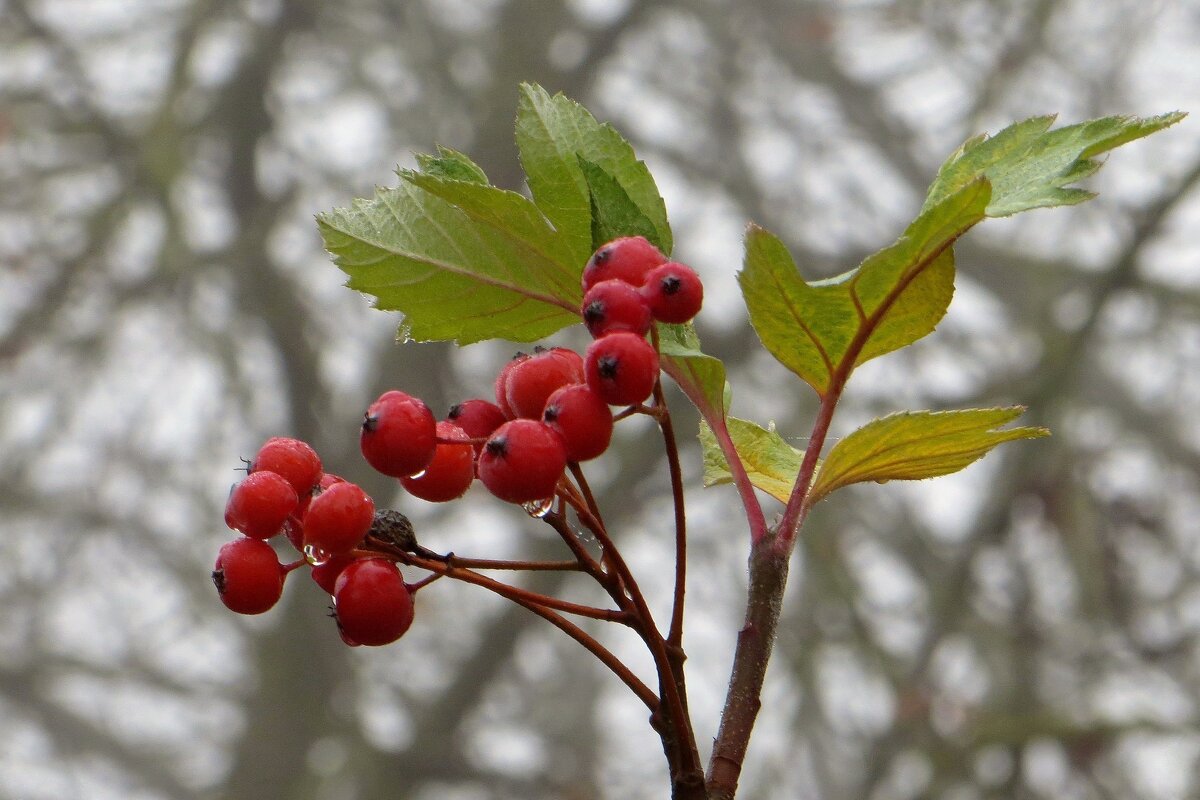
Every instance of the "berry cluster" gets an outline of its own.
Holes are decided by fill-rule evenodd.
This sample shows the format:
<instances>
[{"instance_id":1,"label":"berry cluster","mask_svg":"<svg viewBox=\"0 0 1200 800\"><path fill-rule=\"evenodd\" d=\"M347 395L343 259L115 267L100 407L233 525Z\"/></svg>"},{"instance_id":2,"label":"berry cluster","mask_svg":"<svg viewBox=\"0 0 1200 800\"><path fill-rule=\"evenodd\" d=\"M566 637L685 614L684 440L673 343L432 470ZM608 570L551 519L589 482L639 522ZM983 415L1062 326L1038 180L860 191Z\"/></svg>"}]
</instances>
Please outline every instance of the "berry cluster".
<instances>
[{"instance_id":1,"label":"berry cluster","mask_svg":"<svg viewBox=\"0 0 1200 800\"><path fill-rule=\"evenodd\" d=\"M518 354L499 371L494 386L495 403L475 398L452 407L446 419L437 423L425 403L400 391L388 391L369 407L362 427L361 450L368 462L383 474L398 478L411 495L439 503L461 497L476 477L498 498L512 503L541 504L551 499L568 463L585 461L601 455L608 448L614 424L609 406L636 406L650 397L659 376L659 354L646 337L654 321L681 323L690 320L700 309L703 293L699 276L686 265L670 261L644 237L624 237L608 243L595 252L585 266L581 282L585 295L580 313L594 340L583 356L561 346Z\"/></svg>"},{"instance_id":2,"label":"berry cluster","mask_svg":"<svg viewBox=\"0 0 1200 800\"><path fill-rule=\"evenodd\" d=\"M703 291L697 274L687 266L669 260L642 236L616 239L597 250L584 267L582 317L594 339L583 356L565 347L535 348L532 354L519 353L501 368L494 382L494 402L476 397L454 405L440 422L423 401L397 389L383 393L367 408L360 431L360 449L366 461L380 473L397 479L408 493L432 503L460 498L477 479L500 500L523 505L533 514L546 513L557 494L568 465L596 458L609 447L615 421L610 406L640 407L653 393L659 377L659 353L647 338L655 321L680 324L691 319L700 309ZM295 439L269 439L249 465L249 475L232 489L226 510L226 523L245 536L222 547L213 576L223 602L234 611L253 615L268 610L279 600L287 573L308 563L314 581L333 596L335 617L343 638L350 644L380 645L396 640L411 625L413 586L405 584L391 551L381 553L366 537L381 520L394 512L376 512L374 503L359 486L325 472L313 448ZM282 565L266 540L282 533L305 558Z\"/></svg>"},{"instance_id":3,"label":"berry cluster","mask_svg":"<svg viewBox=\"0 0 1200 800\"><path fill-rule=\"evenodd\" d=\"M582 286L585 292L581 312L586 326L595 340L586 353L586 382L610 405L628 405L640 403L651 393L658 374L658 355L645 337L654 321L673 323L688 322L699 310L704 296L699 276L690 267L667 259L653 244L640 236L615 239L598 249L589 260L582 275Z\"/></svg>"},{"instance_id":4,"label":"berry cluster","mask_svg":"<svg viewBox=\"0 0 1200 800\"><path fill-rule=\"evenodd\" d=\"M320 458L308 444L295 439L278 437L267 440L250 463L247 477L232 488L224 513L227 526L245 535L221 546L212 575L222 602L235 613L260 614L272 608L281 597L286 576L299 567L310 564L313 580L334 598L334 615L342 638L350 645L382 645L397 640L412 623L412 588L406 585L394 562L357 551L376 520L375 504L359 486L323 471ZM282 533L304 557L283 565L268 540Z\"/></svg>"}]
</instances>

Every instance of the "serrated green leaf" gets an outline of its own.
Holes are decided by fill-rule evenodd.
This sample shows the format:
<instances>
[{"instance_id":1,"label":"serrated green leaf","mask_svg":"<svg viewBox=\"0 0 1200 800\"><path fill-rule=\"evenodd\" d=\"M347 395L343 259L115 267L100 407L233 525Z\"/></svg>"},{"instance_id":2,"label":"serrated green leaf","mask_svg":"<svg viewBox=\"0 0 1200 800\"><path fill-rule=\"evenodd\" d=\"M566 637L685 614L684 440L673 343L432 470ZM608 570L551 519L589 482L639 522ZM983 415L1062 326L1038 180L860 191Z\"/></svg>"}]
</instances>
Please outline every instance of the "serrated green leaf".
<instances>
[{"instance_id":1,"label":"serrated green leaf","mask_svg":"<svg viewBox=\"0 0 1200 800\"><path fill-rule=\"evenodd\" d=\"M844 381L855 366L918 340L932 331L945 313L953 294L954 264L951 245L964 232L983 218L991 190L985 179L967 185L920 215L895 244L868 257L858 268L831 279L809 283L803 280L786 248L777 237L754 225L747 231L744 269L737 275L754 329L773 356L823 395L838 381Z\"/></svg>"},{"instance_id":2,"label":"serrated green leaf","mask_svg":"<svg viewBox=\"0 0 1200 800\"><path fill-rule=\"evenodd\" d=\"M579 163L588 186L592 219L592 246L593 250L614 239L625 236L643 236L657 245L658 233L653 223L632 200L616 179L597 164L580 157Z\"/></svg>"},{"instance_id":3,"label":"serrated green leaf","mask_svg":"<svg viewBox=\"0 0 1200 800\"><path fill-rule=\"evenodd\" d=\"M534 270L546 294L564 301L573 308L579 308L582 301L582 291L573 257L563 237L555 230L532 202L521 194L482 184L440 178L422 173L401 171L400 177L451 204L481 226L485 226L501 237L514 251L525 254L530 268Z\"/></svg>"},{"instance_id":4,"label":"serrated green leaf","mask_svg":"<svg viewBox=\"0 0 1200 800\"><path fill-rule=\"evenodd\" d=\"M539 208L565 238L581 270L593 250L592 194L579 159L596 164L622 188L632 202L652 224L656 235L648 238L668 254L672 249L672 240L664 204L652 177L644 163L638 160L631 146L609 124L601 124L582 106L560 94L552 96L539 86L522 83L516 122L517 145L533 198Z\"/></svg>"},{"instance_id":5,"label":"serrated green leaf","mask_svg":"<svg viewBox=\"0 0 1200 800\"><path fill-rule=\"evenodd\" d=\"M1186 115L1175 112L1149 118L1114 116L1096 119L1052 130L1053 116L1036 117L1011 125L990 138L982 135L971 138L944 163L929 190L924 208L929 208L980 177L986 177L992 184L992 197L986 212L988 217L1000 217L1035 208L1074 204L1092 198L1093 192L1066 187L1096 172L1102 164L1094 157L1174 124Z\"/></svg>"},{"instance_id":6,"label":"serrated green leaf","mask_svg":"<svg viewBox=\"0 0 1200 800\"><path fill-rule=\"evenodd\" d=\"M1048 436L1049 430L1039 427L1024 427L996 430L1023 413L1024 407L1009 407L935 412L931 411L897 413L871 422L841 440L829 453L819 471L808 499L810 505L840 487L863 481L917 480L949 474L963 469L1003 442Z\"/></svg>"},{"instance_id":7,"label":"serrated green leaf","mask_svg":"<svg viewBox=\"0 0 1200 800\"><path fill-rule=\"evenodd\" d=\"M472 160L464 154L458 151L438 145L438 156L422 153L416 154L416 159L422 172L437 177L486 185L490 183L484 171Z\"/></svg>"},{"instance_id":8,"label":"serrated green leaf","mask_svg":"<svg viewBox=\"0 0 1200 800\"><path fill-rule=\"evenodd\" d=\"M377 308L404 312L401 334L420 341L456 340L460 345L497 337L520 342L535 341L579 320L579 268L559 235L521 195L470 182L455 181L421 173L403 173L404 181L396 188L378 189L374 198L317 216L325 245L339 267L349 275L348 287L375 296Z\"/></svg>"},{"instance_id":9,"label":"serrated green leaf","mask_svg":"<svg viewBox=\"0 0 1200 800\"><path fill-rule=\"evenodd\" d=\"M661 366L698 409L705 418L714 420L724 418L728 407L728 387L724 365L720 360L701 351L698 337L690 324L684 325L659 324L658 328Z\"/></svg>"},{"instance_id":10,"label":"serrated green leaf","mask_svg":"<svg viewBox=\"0 0 1200 800\"><path fill-rule=\"evenodd\" d=\"M791 446L773 430L765 429L755 423L729 416L726 420L727 428L736 450L744 465L752 485L766 492L781 502L786 503L799 472L804 453ZM733 478L723 453L711 428L702 421L699 436L702 447L704 467L703 483L706 487L733 482Z\"/></svg>"}]
</instances>

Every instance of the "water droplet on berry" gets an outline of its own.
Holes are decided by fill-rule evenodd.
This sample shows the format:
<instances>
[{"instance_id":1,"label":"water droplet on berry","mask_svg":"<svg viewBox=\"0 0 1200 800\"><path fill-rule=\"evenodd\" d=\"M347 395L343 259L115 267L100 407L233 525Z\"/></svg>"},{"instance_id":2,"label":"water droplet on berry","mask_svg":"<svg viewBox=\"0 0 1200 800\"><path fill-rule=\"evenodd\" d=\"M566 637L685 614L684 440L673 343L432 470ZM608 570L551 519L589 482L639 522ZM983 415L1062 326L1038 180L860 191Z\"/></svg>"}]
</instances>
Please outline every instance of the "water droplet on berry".
<instances>
[{"instance_id":1,"label":"water droplet on berry","mask_svg":"<svg viewBox=\"0 0 1200 800\"><path fill-rule=\"evenodd\" d=\"M331 559L331 554L312 545L305 545L303 549L303 554L307 562L312 566L321 566L327 563Z\"/></svg>"},{"instance_id":2,"label":"water droplet on berry","mask_svg":"<svg viewBox=\"0 0 1200 800\"><path fill-rule=\"evenodd\" d=\"M554 498L549 496L548 498L526 502L522 504L522 508L533 518L543 518L550 512L553 506Z\"/></svg>"},{"instance_id":3,"label":"water droplet on berry","mask_svg":"<svg viewBox=\"0 0 1200 800\"><path fill-rule=\"evenodd\" d=\"M425 475L428 469L423 469L407 477L410 479L419 479Z\"/></svg>"}]
</instances>

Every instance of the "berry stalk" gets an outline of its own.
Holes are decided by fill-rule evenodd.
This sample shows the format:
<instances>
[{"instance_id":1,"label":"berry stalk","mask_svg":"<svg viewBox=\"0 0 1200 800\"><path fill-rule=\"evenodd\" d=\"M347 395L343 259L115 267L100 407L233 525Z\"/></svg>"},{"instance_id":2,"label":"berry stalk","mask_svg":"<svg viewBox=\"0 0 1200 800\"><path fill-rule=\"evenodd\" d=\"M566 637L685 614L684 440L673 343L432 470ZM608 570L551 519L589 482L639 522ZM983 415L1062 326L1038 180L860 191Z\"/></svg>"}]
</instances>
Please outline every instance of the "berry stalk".
<instances>
[{"instance_id":1,"label":"berry stalk","mask_svg":"<svg viewBox=\"0 0 1200 800\"><path fill-rule=\"evenodd\" d=\"M683 691L682 662L671 657L666 641L656 625L648 605L632 572L609 536L602 522L581 504L572 504L583 525L597 538L632 603L638 631L650 652L659 675L660 691L663 697L661 710L665 713L665 726L660 731L672 771L673 781L678 791L681 782L691 784L702 772L698 751Z\"/></svg>"}]
</instances>

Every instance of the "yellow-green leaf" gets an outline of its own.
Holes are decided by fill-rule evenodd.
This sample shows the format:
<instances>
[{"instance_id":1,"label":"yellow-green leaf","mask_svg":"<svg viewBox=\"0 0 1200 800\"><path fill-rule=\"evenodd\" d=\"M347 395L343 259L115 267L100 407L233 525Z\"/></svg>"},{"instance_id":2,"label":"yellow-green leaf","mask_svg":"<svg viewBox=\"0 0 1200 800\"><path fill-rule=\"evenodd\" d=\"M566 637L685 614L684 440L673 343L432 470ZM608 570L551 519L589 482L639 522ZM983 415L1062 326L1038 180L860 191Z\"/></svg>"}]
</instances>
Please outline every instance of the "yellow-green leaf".
<instances>
[{"instance_id":1,"label":"yellow-green leaf","mask_svg":"<svg viewBox=\"0 0 1200 800\"><path fill-rule=\"evenodd\" d=\"M919 216L896 243L868 257L858 268L832 279L806 283L780 239L755 225L747 232L744 268L738 276L753 327L769 353L823 395L859 364L912 343L931 332L944 315L953 294L954 264L951 246L962 233L984 218L991 188L985 179L965 186Z\"/></svg>"},{"instance_id":2,"label":"yellow-green leaf","mask_svg":"<svg viewBox=\"0 0 1200 800\"><path fill-rule=\"evenodd\" d=\"M1009 126L993 136L977 136L969 140L943 164L928 192L925 207L930 208L974 180L986 176L994 188L986 216L1000 217L1035 208L1075 204L1094 197L1092 192L1068 186L1094 173L1101 165L1096 156L1129 142L1144 137L1178 122L1186 115L1179 111L1148 118L1113 116L1095 119L1051 130L1055 116L1034 117Z\"/></svg>"},{"instance_id":3,"label":"yellow-green leaf","mask_svg":"<svg viewBox=\"0 0 1200 800\"><path fill-rule=\"evenodd\" d=\"M903 412L872 421L843 439L830 451L818 473L808 500L810 505L840 487L863 481L916 480L949 474L963 469L1003 442L1047 436L1050 431L1041 427L998 428L1023 413L1023 407L946 411Z\"/></svg>"},{"instance_id":4,"label":"yellow-green leaf","mask_svg":"<svg viewBox=\"0 0 1200 800\"><path fill-rule=\"evenodd\" d=\"M774 430L765 429L755 423L729 416L726 423L731 439L753 485L781 502L786 503L796 480L805 452L792 447ZM733 477L712 429L702 421L699 436L704 456L704 483L706 487L733 482Z\"/></svg>"}]
</instances>

